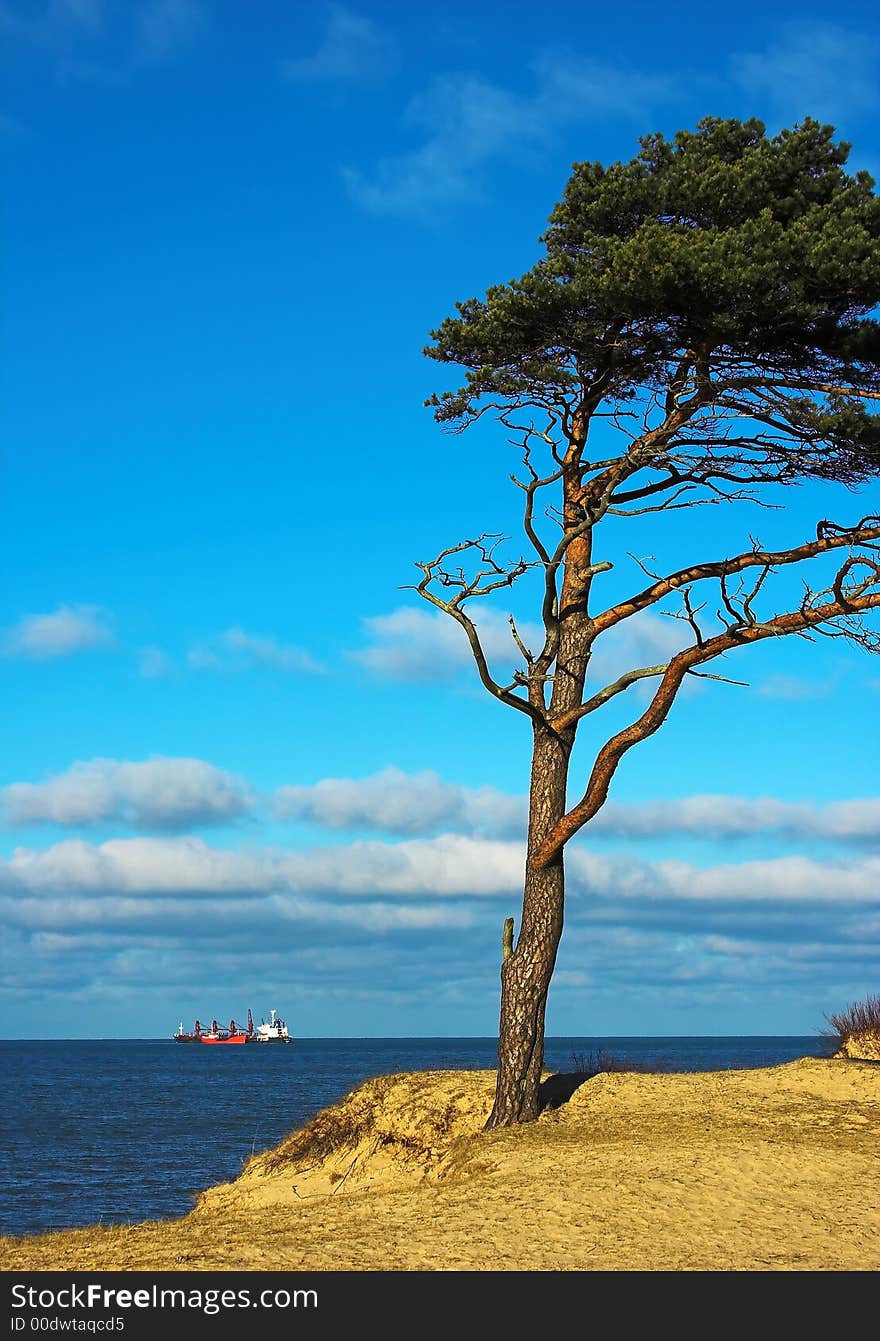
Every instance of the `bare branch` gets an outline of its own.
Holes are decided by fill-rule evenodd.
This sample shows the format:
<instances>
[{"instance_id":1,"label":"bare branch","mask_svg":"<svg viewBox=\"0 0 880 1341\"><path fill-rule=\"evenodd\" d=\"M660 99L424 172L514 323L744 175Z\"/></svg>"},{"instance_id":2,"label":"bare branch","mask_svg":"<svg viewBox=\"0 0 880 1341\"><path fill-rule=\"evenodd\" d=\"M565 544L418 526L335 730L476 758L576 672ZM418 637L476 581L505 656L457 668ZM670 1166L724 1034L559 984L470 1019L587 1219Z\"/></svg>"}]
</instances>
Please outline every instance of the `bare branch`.
<instances>
[{"instance_id":1,"label":"bare branch","mask_svg":"<svg viewBox=\"0 0 880 1341\"><path fill-rule=\"evenodd\" d=\"M531 666L534 660L533 654L524 645L517 630L513 615L509 615L508 617L512 635L520 652L523 657L527 667Z\"/></svg>"},{"instance_id":2,"label":"bare branch","mask_svg":"<svg viewBox=\"0 0 880 1341\"><path fill-rule=\"evenodd\" d=\"M661 663L656 665L634 669L625 673L591 697L577 708L551 720L550 724L554 730L560 733L569 729L583 718L599 708L635 683L643 679L662 675L667 669L669 663Z\"/></svg>"},{"instance_id":3,"label":"bare branch","mask_svg":"<svg viewBox=\"0 0 880 1341\"><path fill-rule=\"evenodd\" d=\"M862 565L872 570L872 575L855 583L847 589L842 585L853 561L848 559L834 580L842 595L821 603L827 592L805 600L797 610L775 616L764 622L743 622L699 645L684 650L671 659L650 704L641 717L611 738L598 753L587 787L580 801L551 828L534 855L535 864L541 868L556 858L568 840L596 814L606 800L610 783L623 756L632 746L654 734L666 719L685 676L694 673L694 668L736 648L756 643L769 637L780 637L810 631L824 631L820 626L836 628L840 635L871 650L880 651L880 638L861 623L863 614L880 608L880 564L866 559Z\"/></svg>"},{"instance_id":4,"label":"bare branch","mask_svg":"<svg viewBox=\"0 0 880 1341\"><path fill-rule=\"evenodd\" d=\"M535 722L545 723L545 715L531 703L519 697L508 688L503 688L493 679L475 624L463 610L441 600L428 590L420 587L418 592L425 599L454 618L464 629L470 645L480 679L484 686L493 697L527 715Z\"/></svg>"},{"instance_id":5,"label":"bare branch","mask_svg":"<svg viewBox=\"0 0 880 1341\"><path fill-rule=\"evenodd\" d=\"M676 399L671 409L667 409L660 424L636 438L627 452L583 487L584 508L598 521L612 502L614 492L628 479L646 467L658 463L676 433L694 418L698 411L708 403L708 391L701 387L687 400Z\"/></svg>"},{"instance_id":6,"label":"bare branch","mask_svg":"<svg viewBox=\"0 0 880 1341\"><path fill-rule=\"evenodd\" d=\"M738 680L715 674L691 670L686 673L690 676L698 678L705 678L741 687L749 687L749 682Z\"/></svg>"},{"instance_id":7,"label":"bare branch","mask_svg":"<svg viewBox=\"0 0 880 1341\"><path fill-rule=\"evenodd\" d=\"M685 503L680 503L673 501L680 495L689 491L689 486L680 490L663 503L647 507L635 509L626 509L615 507L609 507L607 511L609 515L632 517L652 513L691 508L703 505L716 505L723 500L719 497L700 499L692 499Z\"/></svg>"},{"instance_id":8,"label":"bare branch","mask_svg":"<svg viewBox=\"0 0 880 1341\"><path fill-rule=\"evenodd\" d=\"M597 615L593 623L596 636L623 620L663 599L669 593L702 580L727 577L751 567L774 568L812 558L844 546L872 544L880 539L880 518L866 517L853 527L842 527L830 522L821 522L817 529L818 539L787 550L772 552L752 550L730 559L696 564L659 579L651 586Z\"/></svg>"},{"instance_id":9,"label":"bare branch","mask_svg":"<svg viewBox=\"0 0 880 1341\"><path fill-rule=\"evenodd\" d=\"M484 595L502 587L508 587L531 566L522 559L506 569L495 559L495 551L504 537L493 534L486 534L447 548L433 560L415 565L423 571L422 580L413 589L424 599L456 620L465 630L482 684L494 697L528 716L535 722L545 722L545 715L536 705L518 696L513 690L514 686L503 687L492 677L475 623L462 608L466 600ZM450 570L443 565L451 556L475 551L482 566L470 579L462 568ZM445 588L458 588L458 594L445 601L430 588L433 582ZM521 652L526 653L511 619L514 637ZM527 666L531 659L526 655ZM522 683L516 678L514 684Z\"/></svg>"},{"instance_id":10,"label":"bare branch","mask_svg":"<svg viewBox=\"0 0 880 1341\"><path fill-rule=\"evenodd\" d=\"M415 563L424 573L423 581L413 588L421 595L429 583L435 582L446 588L459 588L459 594L446 604L458 608L467 600L485 595L502 587L510 586L531 567L537 566L526 561L521 557L517 562L506 567L498 563L494 556L498 545L506 538L502 535L488 533L448 548L429 563ZM453 570L443 567L443 561L453 555L474 550L485 567L479 569L473 577L467 577L463 568ZM494 581L483 581L495 577Z\"/></svg>"},{"instance_id":11,"label":"bare branch","mask_svg":"<svg viewBox=\"0 0 880 1341\"><path fill-rule=\"evenodd\" d=\"M808 379L800 380L785 377L775 378L747 377L729 381L725 384L732 389L741 389L757 391L758 387L779 390L797 390L815 394L848 396L860 399L880 400L880 391L851 385L830 384Z\"/></svg>"},{"instance_id":12,"label":"bare branch","mask_svg":"<svg viewBox=\"0 0 880 1341\"><path fill-rule=\"evenodd\" d=\"M524 491L526 496L523 525L526 534L541 562L545 564L550 563L550 556L534 526L534 508L535 496L538 490L556 483L561 478L562 468L544 477L540 477L531 463L531 446L528 438L533 434L547 441L547 435L539 433L531 427L526 433L522 444L523 450L523 462L532 478L526 484L519 480L514 475L510 475L511 481Z\"/></svg>"},{"instance_id":13,"label":"bare branch","mask_svg":"<svg viewBox=\"0 0 880 1341\"><path fill-rule=\"evenodd\" d=\"M702 646L704 641L702 632L698 624L696 616L705 608L705 603L694 610L691 603L691 594L688 588L684 588L682 592L683 602L686 614L685 617L693 630L695 637L696 646Z\"/></svg>"},{"instance_id":14,"label":"bare branch","mask_svg":"<svg viewBox=\"0 0 880 1341\"><path fill-rule=\"evenodd\" d=\"M660 581L659 575L648 568L643 560L641 559L631 551L627 551L628 555L639 567L646 575ZM647 556L652 559L655 556Z\"/></svg>"}]
</instances>

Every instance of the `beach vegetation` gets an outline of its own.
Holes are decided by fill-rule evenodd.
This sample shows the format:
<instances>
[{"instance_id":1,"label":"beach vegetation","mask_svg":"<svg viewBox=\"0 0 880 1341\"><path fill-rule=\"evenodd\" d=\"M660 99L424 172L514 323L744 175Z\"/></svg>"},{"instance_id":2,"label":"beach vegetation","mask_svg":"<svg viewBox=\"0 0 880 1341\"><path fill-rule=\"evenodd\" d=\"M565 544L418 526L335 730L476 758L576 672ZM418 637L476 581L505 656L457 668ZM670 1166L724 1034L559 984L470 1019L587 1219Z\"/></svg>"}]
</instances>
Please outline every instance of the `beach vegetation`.
<instances>
[{"instance_id":1,"label":"beach vegetation","mask_svg":"<svg viewBox=\"0 0 880 1341\"><path fill-rule=\"evenodd\" d=\"M825 1017L829 1027L824 1035L841 1046L845 1044L872 1041L880 1045L880 994L868 994L864 1000L851 1003L841 1011L828 1013Z\"/></svg>"},{"instance_id":2,"label":"beach vegetation","mask_svg":"<svg viewBox=\"0 0 880 1341\"><path fill-rule=\"evenodd\" d=\"M571 1055L572 1071L588 1079L604 1073L627 1073L652 1074L666 1071L667 1067L663 1059L646 1060L625 1058L600 1047L586 1051L573 1050Z\"/></svg>"}]
</instances>

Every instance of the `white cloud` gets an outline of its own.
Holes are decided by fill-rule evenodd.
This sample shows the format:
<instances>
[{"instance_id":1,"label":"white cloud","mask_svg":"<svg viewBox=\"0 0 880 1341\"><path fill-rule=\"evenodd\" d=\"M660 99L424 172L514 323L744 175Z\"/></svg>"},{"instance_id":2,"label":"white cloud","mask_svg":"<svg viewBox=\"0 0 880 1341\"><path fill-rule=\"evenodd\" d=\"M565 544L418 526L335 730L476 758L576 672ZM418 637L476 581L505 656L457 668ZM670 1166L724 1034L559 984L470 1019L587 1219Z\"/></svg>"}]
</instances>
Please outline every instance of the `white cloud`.
<instances>
[{"instance_id":1,"label":"white cloud","mask_svg":"<svg viewBox=\"0 0 880 1341\"><path fill-rule=\"evenodd\" d=\"M370 994L386 1004L410 998L444 1009L456 995L480 1018L496 1019L499 936L501 917L517 911L522 879L522 844L446 838L397 844L359 843L331 850L215 849L197 839L128 839L97 845L74 841L39 851L20 849L0 866L0 915L7 930L8 967L1 990L41 1002L97 999L124 987L120 1001L155 1001L160 1011L183 992L199 1014L204 997L251 995L247 983L258 983L278 1001L335 995L356 1010ZM768 1011L779 996L809 1015L841 1004L857 976L875 977L878 952L880 861L822 862L787 860L701 868L685 863L647 863L574 849L568 855L567 928L554 985L565 1002L576 991L599 1014L623 996L646 1010L729 1006L760 989Z\"/></svg>"},{"instance_id":2,"label":"white cloud","mask_svg":"<svg viewBox=\"0 0 880 1341\"><path fill-rule=\"evenodd\" d=\"M286 60L282 68L286 76L296 82L314 84L368 84L378 82L396 70L399 60L396 42L371 19L360 15L338 3L330 6L326 32L314 55Z\"/></svg>"},{"instance_id":3,"label":"white cloud","mask_svg":"<svg viewBox=\"0 0 880 1341\"><path fill-rule=\"evenodd\" d=\"M26 615L4 637L4 655L37 660L51 659L70 655L82 651L113 646L114 637L106 621L106 613L96 606L86 605L61 605L52 613Z\"/></svg>"},{"instance_id":4,"label":"white cloud","mask_svg":"<svg viewBox=\"0 0 880 1341\"><path fill-rule=\"evenodd\" d=\"M830 22L807 21L784 24L777 40L768 42L762 49L732 55L729 66L731 79L753 98L767 104L783 117L802 118L807 115L833 121L874 108L878 101L878 43L872 35Z\"/></svg>"},{"instance_id":5,"label":"white cloud","mask_svg":"<svg viewBox=\"0 0 880 1341\"><path fill-rule=\"evenodd\" d=\"M562 126L592 117L625 117L637 120L671 93L672 81L569 52L544 54L532 64L533 87L529 93L515 92L474 73L445 73L435 77L406 107L403 122L423 135L422 142L413 150L380 159L371 175L347 168L345 176L353 196L365 209L382 214L428 214L438 208L474 198L484 169L492 161L515 157L520 166L524 155L544 147Z\"/></svg>"},{"instance_id":6,"label":"white cloud","mask_svg":"<svg viewBox=\"0 0 880 1341\"><path fill-rule=\"evenodd\" d=\"M625 671L646 666L663 664L692 641L689 629L679 621L645 612L640 612L611 628L596 641L590 662L587 693L594 692L617 679ZM647 687L642 685L642 691L647 693Z\"/></svg>"},{"instance_id":7,"label":"white cloud","mask_svg":"<svg viewBox=\"0 0 880 1341\"><path fill-rule=\"evenodd\" d=\"M187 661L191 668L230 671L241 671L259 665L265 665L291 673L319 674L327 669L305 650L281 644L273 637L248 633L239 627L232 627L208 642L196 645L189 650Z\"/></svg>"},{"instance_id":8,"label":"white cloud","mask_svg":"<svg viewBox=\"0 0 880 1341\"><path fill-rule=\"evenodd\" d=\"M441 611L401 607L389 613L363 619L368 645L349 654L372 673L387 679L414 682L443 682L457 679L466 668L477 677L468 639L456 621ZM617 678L625 670L664 662L689 642L682 623L643 612L611 629L595 643L588 679L591 693ZM511 633L507 615L489 606L482 609L473 606L470 612L477 625L490 668L497 664L499 676L507 680L515 667L524 665ZM526 646L535 653L543 644L543 629L533 621L517 620L517 630Z\"/></svg>"},{"instance_id":9,"label":"white cloud","mask_svg":"<svg viewBox=\"0 0 880 1341\"><path fill-rule=\"evenodd\" d=\"M467 906L439 906L436 900L422 901L426 892L455 893L479 859L478 854L448 862L442 846L425 865L418 852L371 851L357 845L346 853L287 853L273 849L238 851L212 848L201 840L189 837L172 839L121 839L94 846L76 838L40 851L19 847L7 861L0 861L0 913L6 923L46 933L82 932L95 927L103 934L147 925L155 932L185 938L188 927L220 942L234 934L247 949L277 944L282 924L307 922L328 928L338 926L361 932L387 932L470 927L474 916ZM265 942L265 927L273 928L270 945ZM205 901L210 899L210 917L206 916Z\"/></svg>"},{"instance_id":10,"label":"white cloud","mask_svg":"<svg viewBox=\"0 0 880 1341\"><path fill-rule=\"evenodd\" d=\"M199 758L157 757L139 762L100 759L82 761L40 783L15 782L0 790L6 823L88 825L117 821L136 827L176 830L192 825L225 823L256 812L257 797L247 782ZM497 839L519 838L526 832L527 798L488 786L470 787L446 781L431 769L412 774L389 766L365 778L324 778L313 784L280 786L272 796L271 810L276 818L297 820L335 831L364 831L413 837L444 834ZM628 839L689 836L704 840L745 840L763 835L792 840L880 845L880 797L855 798L818 805L775 798L700 793L663 802L608 802L584 830L584 838L613 837ZM388 848L378 844L378 851L403 851L403 847Z\"/></svg>"},{"instance_id":11,"label":"white cloud","mask_svg":"<svg viewBox=\"0 0 880 1341\"><path fill-rule=\"evenodd\" d=\"M868 857L845 861L821 861L794 856L701 868L682 861L643 862L617 857L606 857L574 848L569 851L567 869L576 885L593 896L618 898L648 903L659 900L699 904L729 902L743 905L880 903L880 858Z\"/></svg>"},{"instance_id":12,"label":"white cloud","mask_svg":"<svg viewBox=\"0 0 880 1341\"><path fill-rule=\"evenodd\" d=\"M110 981L140 982L142 997L168 981L198 994L204 985L269 981L274 974L312 998L325 987L350 999L362 990L390 996L411 987L437 1005L452 982L464 982L464 999L474 1008L483 992L494 1018L497 998L497 955L501 917L517 910L522 884L522 844L446 838L397 844L365 843L306 851L212 849L199 839L127 839L93 846L76 840L40 852L21 849L0 866L0 913L14 951L5 989L71 997L75 989L101 993ZM657 1003L669 1008L669 992L680 986L690 1008L698 1002L698 985L779 991L828 981L838 963L869 974L876 967L880 860L831 864L789 859L701 869L685 863L647 863L571 850L568 861L567 927L555 987L602 994L658 994Z\"/></svg>"},{"instance_id":13,"label":"white cloud","mask_svg":"<svg viewBox=\"0 0 880 1341\"><path fill-rule=\"evenodd\" d=\"M516 888L522 879L523 852L519 844L445 834L435 838L407 840L393 845L371 841L356 842L346 847L322 848L286 855L280 862L290 888L311 892L358 894L419 895L427 897L492 896Z\"/></svg>"},{"instance_id":14,"label":"white cloud","mask_svg":"<svg viewBox=\"0 0 880 1341\"><path fill-rule=\"evenodd\" d=\"M97 845L71 839L41 851L19 847L0 868L0 887L38 895L208 896L218 898L271 895L283 900L287 896L353 896L414 899L492 899L517 893L522 888L524 844L446 835L391 844L374 841L296 851L275 848L234 850L213 848L197 837L116 839ZM843 861L821 861L799 856L703 867L680 861L649 862L572 847L566 861L571 896L646 906L658 903L767 905L810 904L880 904L880 858L871 856Z\"/></svg>"},{"instance_id":15,"label":"white cloud","mask_svg":"<svg viewBox=\"0 0 880 1341\"><path fill-rule=\"evenodd\" d=\"M439 830L479 836L516 837L524 833L527 817L526 795L509 794L488 786L472 788L444 781L435 771L408 773L392 766L363 779L327 778L308 786L281 786L274 794L273 809L278 818L297 819L335 830L365 829L388 834L426 835ZM819 805L758 796L753 798L720 794L699 794L667 801L647 802L608 802L584 830L585 835L643 838L687 835L702 839L744 839L759 836L862 843L880 843L880 798L856 798Z\"/></svg>"},{"instance_id":16,"label":"white cloud","mask_svg":"<svg viewBox=\"0 0 880 1341\"><path fill-rule=\"evenodd\" d=\"M829 22L792 22L781 27L778 38L758 50L735 53L708 84L701 72L682 65L671 75L657 75L649 69L596 60L587 54L562 50L540 52L530 66L531 86L525 89L503 86L473 72L445 72L434 77L403 110L402 123L421 137L413 148L381 158L370 172L347 167L344 174L353 198L365 209L378 214L430 215L447 206L473 200L491 163L514 159L520 172L532 154L536 162L564 127L586 121L630 120L643 126L664 104L681 95L682 87L728 97L735 89L749 96L749 115L766 107L788 121L808 115L834 120L874 108L878 100L878 43L872 35Z\"/></svg>"},{"instance_id":17,"label":"white cloud","mask_svg":"<svg viewBox=\"0 0 880 1341\"><path fill-rule=\"evenodd\" d=\"M533 117L528 101L478 75L443 75L435 78L410 104L404 116L405 123L427 134L420 146L409 152L380 159L371 176L349 168L344 174L353 198L368 211L379 214L427 213L474 196L479 170L487 161L543 139L547 129Z\"/></svg>"},{"instance_id":18,"label":"white cloud","mask_svg":"<svg viewBox=\"0 0 880 1341\"><path fill-rule=\"evenodd\" d=\"M590 823L587 832L629 837L643 837L687 834L699 838L744 838L760 835L780 835L802 840L817 839L880 843L880 798L859 798L817 806L807 803L786 802L770 797L747 798L722 795L695 795L670 801L624 804L609 802Z\"/></svg>"},{"instance_id":19,"label":"white cloud","mask_svg":"<svg viewBox=\"0 0 880 1341\"><path fill-rule=\"evenodd\" d=\"M282 916L289 920L310 920L330 925L337 924L379 934L383 934L401 930L412 931L424 931L444 929L465 929L474 924L473 914L466 908L399 904L376 902L350 904L346 903L320 903L286 899L276 896L272 907Z\"/></svg>"},{"instance_id":20,"label":"white cloud","mask_svg":"<svg viewBox=\"0 0 880 1341\"><path fill-rule=\"evenodd\" d=\"M439 611L402 607L384 615L367 617L362 621L371 646L351 652L351 657L376 675L393 680L420 682L447 681L455 679L465 667L473 667L472 653L464 631L452 618ZM489 607L479 613L473 611L487 658L509 668L522 663L522 658L512 637L507 617ZM525 621L517 626L524 642L539 646L540 628Z\"/></svg>"},{"instance_id":21,"label":"white cloud","mask_svg":"<svg viewBox=\"0 0 880 1341\"><path fill-rule=\"evenodd\" d=\"M594 985L594 980L590 975L580 970L568 970L560 969L553 974L553 988L582 988Z\"/></svg>"},{"instance_id":22,"label":"white cloud","mask_svg":"<svg viewBox=\"0 0 880 1341\"><path fill-rule=\"evenodd\" d=\"M365 829L388 834L425 835L440 830L480 836L517 837L526 831L527 797L508 794L491 787L471 788L446 782L432 770L411 774L390 766L364 779L327 778L309 786L281 786L274 795L273 810L278 817L302 820L333 830ZM762 835L798 839L880 844L880 798L860 798L828 803L822 806L767 797L751 798L720 794L699 794L667 801L632 803L608 802L584 830L585 837L611 836L629 839L686 835L702 839L745 839Z\"/></svg>"},{"instance_id":23,"label":"white cloud","mask_svg":"<svg viewBox=\"0 0 880 1341\"><path fill-rule=\"evenodd\" d=\"M0 912L6 925L27 928L40 937L62 934L74 945L95 934L89 929L99 927L103 936L137 934L132 947L137 951L143 944L142 928L148 928L152 935L189 943L197 934L205 944L213 940L212 950L233 938L238 948L234 957L238 969L245 949L251 957L260 951L259 937L254 934L254 924L273 927L271 947L263 945L263 952L279 945L288 926L310 924L330 930L337 927L356 933L391 934L398 931L457 930L473 926L473 912L466 907L430 905L384 901L330 902L280 895L243 900L240 893L221 901L214 893L208 921L203 898L199 903L175 891L172 897L143 898L102 892L97 896L78 897L42 895L38 898L5 898L0 887Z\"/></svg>"},{"instance_id":24,"label":"white cloud","mask_svg":"<svg viewBox=\"0 0 880 1341\"><path fill-rule=\"evenodd\" d=\"M425 835L439 830L498 836L519 836L525 831L526 809L524 798L509 796L489 787L472 788L446 783L432 770L410 775L392 766L364 779L324 779L311 786L283 786L275 792L274 811L280 817L308 821L329 829L348 830L365 829L380 833Z\"/></svg>"},{"instance_id":25,"label":"white cloud","mask_svg":"<svg viewBox=\"0 0 880 1341\"><path fill-rule=\"evenodd\" d=\"M309 653L297 648L280 645L274 638L248 634L240 628L231 628L225 632L222 638L224 646L234 653L239 653L256 661L275 666L286 671L317 673L324 669Z\"/></svg>"},{"instance_id":26,"label":"white cloud","mask_svg":"<svg viewBox=\"0 0 880 1341\"><path fill-rule=\"evenodd\" d=\"M661 883L676 891L674 897L702 901L731 900L740 903L756 901L764 902L877 903L880 898L880 859L871 857L853 861L822 862L799 856L777 858L701 869L679 862L657 863L657 870Z\"/></svg>"},{"instance_id":27,"label":"white cloud","mask_svg":"<svg viewBox=\"0 0 880 1341\"><path fill-rule=\"evenodd\" d=\"M603 62L582 53L558 50L539 53L532 66L536 79L535 101L543 118L550 122L565 123L588 117L607 119L613 116L641 120L650 116L657 106L679 93L674 76L659 75L647 68L636 68L620 62Z\"/></svg>"},{"instance_id":28,"label":"white cloud","mask_svg":"<svg viewBox=\"0 0 880 1341\"><path fill-rule=\"evenodd\" d=\"M341 847L291 851L274 848L239 850L217 849L194 837L114 839L96 846L79 839L64 841L42 851L20 847L0 869L12 885L34 892L122 893L147 896L167 894L225 896L252 894L363 895L445 897L493 895L516 887L522 876L522 851L520 845L447 835L395 844L360 842Z\"/></svg>"},{"instance_id":29,"label":"white cloud","mask_svg":"<svg viewBox=\"0 0 880 1341\"><path fill-rule=\"evenodd\" d=\"M137 827L178 828L194 824L223 823L237 818L253 809L253 801L247 786L227 772L198 759L157 757L139 763L101 759L75 763L71 768L40 783L14 783L3 788L0 795L8 822L89 825L115 820Z\"/></svg>"}]
</instances>

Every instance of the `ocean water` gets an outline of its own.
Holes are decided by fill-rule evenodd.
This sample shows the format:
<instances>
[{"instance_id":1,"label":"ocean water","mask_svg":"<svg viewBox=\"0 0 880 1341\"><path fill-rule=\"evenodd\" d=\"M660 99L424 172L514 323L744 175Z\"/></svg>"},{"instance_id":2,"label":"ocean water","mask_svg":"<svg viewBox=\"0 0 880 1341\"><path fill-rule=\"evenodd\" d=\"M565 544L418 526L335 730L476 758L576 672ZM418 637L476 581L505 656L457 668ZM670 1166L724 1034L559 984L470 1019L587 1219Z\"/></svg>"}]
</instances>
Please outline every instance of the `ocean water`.
<instances>
[{"instance_id":1,"label":"ocean water","mask_svg":"<svg viewBox=\"0 0 880 1341\"><path fill-rule=\"evenodd\" d=\"M113 1224L186 1215L200 1189L237 1176L249 1155L268 1148L368 1077L403 1071L438 1069L492 1069L496 1061L496 1040L477 1038L420 1038L412 1039L301 1039L288 1046L211 1047L175 1044L170 1040L0 1041L0 1234L25 1234L98 1223ZM544 1060L549 1071L578 1070L577 1059L602 1049L616 1057L677 1071L762 1067L806 1056L828 1056L828 1047L819 1036L791 1037L548 1038Z\"/></svg>"}]
</instances>

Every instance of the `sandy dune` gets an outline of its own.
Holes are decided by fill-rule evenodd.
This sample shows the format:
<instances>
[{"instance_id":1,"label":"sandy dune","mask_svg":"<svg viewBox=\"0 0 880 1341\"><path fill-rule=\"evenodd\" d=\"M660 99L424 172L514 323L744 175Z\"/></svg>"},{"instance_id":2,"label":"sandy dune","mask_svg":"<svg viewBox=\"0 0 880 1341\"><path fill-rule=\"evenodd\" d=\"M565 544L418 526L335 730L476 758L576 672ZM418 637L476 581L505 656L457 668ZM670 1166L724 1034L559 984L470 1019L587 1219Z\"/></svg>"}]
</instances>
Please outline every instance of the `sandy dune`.
<instances>
[{"instance_id":1,"label":"sandy dune","mask_svg":"<svg viewBox=\"0 0 880 1341\"><path fill-rule=\"evenodd\" d=\"M0 1240L0 1269L73 1270L338 1270L870 1270L880 1269L880 1065L863 1061L806 1059L763 1070L668 1075L604 1074L580 1085L569 1099L526 1128L488 1133L480 1131L490 1107L493 1076L487 1072L418 1073L369 1081L276 1148L250 1161L239 1179L204 1192L193 1212L179 1220Z\"/></svg>"}]
</instances>

